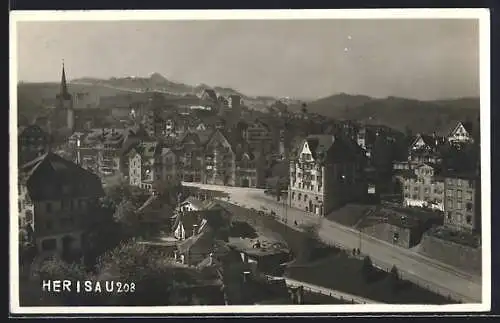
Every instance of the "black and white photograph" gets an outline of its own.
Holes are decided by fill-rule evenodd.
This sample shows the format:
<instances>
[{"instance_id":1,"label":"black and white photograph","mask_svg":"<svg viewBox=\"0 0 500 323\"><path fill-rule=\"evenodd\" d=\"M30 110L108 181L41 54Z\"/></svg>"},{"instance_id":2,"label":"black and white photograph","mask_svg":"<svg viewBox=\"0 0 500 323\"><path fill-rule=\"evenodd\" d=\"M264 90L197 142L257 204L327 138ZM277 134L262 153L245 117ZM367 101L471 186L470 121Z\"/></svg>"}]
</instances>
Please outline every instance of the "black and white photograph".
<instances>
[{"instance_id":1,"label":"black and white photograph","mask_svg":"<svg viewBox=\"0 0 500 323\"><path fill-rule=\"evenodd\" d=\"M486 9L342 10L64 11L10 12L10 311L17 314L138 313L289 313L476 312L491 310L489 14Z\"/></svg>"}]
</instances>

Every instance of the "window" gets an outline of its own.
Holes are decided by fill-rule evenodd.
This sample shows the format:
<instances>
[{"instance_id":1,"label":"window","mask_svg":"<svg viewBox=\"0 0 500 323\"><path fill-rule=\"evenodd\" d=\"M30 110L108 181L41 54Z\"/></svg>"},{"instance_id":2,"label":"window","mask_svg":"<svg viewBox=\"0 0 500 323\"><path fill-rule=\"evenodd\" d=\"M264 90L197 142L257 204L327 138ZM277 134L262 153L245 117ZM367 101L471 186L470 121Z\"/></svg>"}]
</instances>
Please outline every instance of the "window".
<instances>
[{"instance_id":1,"label":"window","mask_svg":"<svg viewBox=\"0 0 500 323\"><path fill-rule=\"evenodd\" d=\"M295 192L292 192L291 198L293 199L291 200L295 199Z\"/></svg>"},{"instance_id":2,"label":"window","mask_svg":"<svg viewBox=\"0 0 500 323\"><path fill-rule=\"evenodd\" d=\"M457 190L457 197L458 199L462 199L462 191L461 190Z\"/></svg>"},{"instance_id":3,"label":"window","mask_svg":"<svg viewBox=\"0 0 500 323\"><path fill-rule=\"evenodd\" d=\"M466 208L467 212L472 212L473 210L473 204L469 202L467 203L466 204Z\"/></svg>"},{"instance_id":4,"label":"window","mask_svg":"<svg viewBox=\"0 0 500 323\"><path fill-rule=\"evenodd\" d=\"M302 196L302 195L300 192L298 195L298 201L300 201Z\"/></svg>"},{"instance_id":5,"label":"window","mask_svg":"<svg viewBox=\"0 0 500 323\"><path fill-rule=\"evenodd\" d=\"M465 195L465 199L468 201L472 201L472 193L470 192L466 192Z\"/></svg>"},{"instance_id":6,"label":"window","mask_svg":"<svg viewBox=\"0 0 500 323\"><path fill-rule=\"evenodd\" d=\"M450 220L451 220L452 216L452 212L450 211L448 211L447 214L447 219Z\"/></svg>"},{"instance_id":7,"label":"window","mask_svg":"<svg viewBox=\"0 0 500 323\"><path fill-rule=\"evenodd\" d=\"M470 190L471 189L474 187L474 184L472 180L468 180L470 181L467 181L467 186Z\"/></svg>"},{"instance_id":8,"label":"window","mask_svg":"<svg viewBox=\"0 0 500 323\"><path fill-rule=\"evenodd\" d=\"M459 201L457 201L457 209L462 209L462 203Z\"/></svg>"},{"instance_id":9,"label":"window","mask_svg":"<svg viewBox=\"0 0 500 323\"><path fill-rule=\"evenodd\" d=\"M304 201L307 201L308 197L308 195L304 195Z\"/></svg>"},{"instance_id":10,"label":"window","mask_svg":"<svg viewBox=\"0 0 500 323\"><path fill-rule=\"evenodd\" d=\"M462 180L458 179L457 182L457 186L461 187L462 185Z\"/></svg>"},{"instance_id":11,"label":"window","mask_svg":"<svg viewBox=\"0 0 500 323\"><path fill-rule=\"evenodd\" d=\"M448 197L452 197L453 195L453 191L451 189L447 189L446 192L446 196Z\"/></svg>"},{"instance_id":12,"label":"window","mask_svg":"<svg viewBox=\"0 0 500 323\"><path fill-rule=\"evenodd\" d=\"M472 222L472 216L468 215L467 217L466 215L466 221L468 225L469 223L469 226Z\"/></svg>"}]
</instances>

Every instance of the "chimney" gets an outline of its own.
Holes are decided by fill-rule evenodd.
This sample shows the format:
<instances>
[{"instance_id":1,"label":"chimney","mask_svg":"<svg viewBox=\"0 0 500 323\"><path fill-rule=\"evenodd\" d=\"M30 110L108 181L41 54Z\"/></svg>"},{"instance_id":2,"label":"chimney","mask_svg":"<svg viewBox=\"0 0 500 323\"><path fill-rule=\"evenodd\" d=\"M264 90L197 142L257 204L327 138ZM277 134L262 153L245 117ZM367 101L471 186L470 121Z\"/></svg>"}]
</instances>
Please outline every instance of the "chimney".
<instances>
[{"instance_id":1,"label":"chimney","mask_svg":"<svg viewBox=\"0 0 500 323\"><path fill-rule=\"evenodd\" d=\"M197 234L198 226L199 225L195 224L193 226L193 233L192 234L193 236Z\"/></svg>"},{"instance_id":2,"label":"chimney","mask_svg":"<svg viewBox=\"0 0 500 323\"><path fill-rule=\"evenodd\" d=\"M210 253L209 256L210 260L209 258L210 261L209 266L212 266L213 264L213 253Z\"/></svg>"}]
</instances>

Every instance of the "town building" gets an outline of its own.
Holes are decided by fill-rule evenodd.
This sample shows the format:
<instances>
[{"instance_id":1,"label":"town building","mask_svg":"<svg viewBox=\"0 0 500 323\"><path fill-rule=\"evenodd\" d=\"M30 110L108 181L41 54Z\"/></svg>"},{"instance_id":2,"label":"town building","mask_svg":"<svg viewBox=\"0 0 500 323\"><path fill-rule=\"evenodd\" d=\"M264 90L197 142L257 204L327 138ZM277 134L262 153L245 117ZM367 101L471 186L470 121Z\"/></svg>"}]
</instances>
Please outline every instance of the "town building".
<instances>
[{"instance_id":1,"label":"town building","mask_svg":"<svg viewBox=\"0 0 500 323\"><path fill-rule=\"evenodd\" d=\"M365 196L366 188L361 176L364 165L364 158L362 150L356 144L341 136L321 135L310 135L300 143L295 156L290 162L290 184L289 188L290 206L322 216L326 215L336 208Z\"/></svg>"},{"instance_id":2,"label":"town building","mask_svg":"<svg viewBox=\"0 0 500 323\"><path fill-rule=\"evenodd\" d=\"M403 205L407 207L417 207L433 209L441 211L444 211L444 182L440 172L442 171L438 165L428 163L424 163L406 172L406 174L402 176L403 194Z\"/></svg>"},{"instance_id":3,"label":"town building","mask_svg":"<svg viewBox=\"0 0 500 323\"><path fill-rule=\"evenodd\" d=\"M444 202L444 209L445 215L444 222L445 226L449 227L456 230L469 231L479 231L481 227L481 200L480 187L481 183L479 177L473 173L454 172L450 172L445 175L444 182L444 187L446 194Z\"/></svg>"},{"instance_id":4,"label":"town building","mask_svg":"<svg viewBox=\"0 0 500 323\"><path fill-rule=\"evenodd\" d=\"M179 144L175 149L178 158L179 176L182 181L191 182L202 182L205 153L205 146L211 135L211 131L205 132L188 132L179 138Z\"/></svg>"},{"instance_id":5,"label":"town building","mask_svg":"<svg viewBox=\"0 0 500 323\"><path fill-rule=\"evenodd\" d=\"M20 210L22 218L24 212L25 221L33 227L33 236L38 252L56 254L65 257L82 251L86 245L86 235L90 227L99 219L95 209L98 199L104 194L100 179L94 174L85 170L77 165L50 152L20 167L19 172L20 199L19 203L23 206Z\"/></svg>"},{"instance_id":6,"label":"town building","mask_svg":"<svg viewBox=\"0 0 500 323\"><path fill-rule=\"evenodd\" d=\"M144 189L152 191L155 180L159 180L161 175L158 171L157 164L157 153L160 147L157 142L152 141L148 142L144 141L135 147L131 149L128 155L129 157L129 184Z\"/></svg>"},{"instance_id":7,"label":"town building","mask_svg":"<svg viewBox=\"0 0 500 323\"><path fill-rule=\"evenodd\" d=\"M458 122L448 135L446 139L449 143L453 145L459 144L470 144L474 143L473 128L472 122Z\"/></svg>"},{"instance_id":8,"label":"town building","mask_svg":"<svg viewBox=\"0 0 500 323\"><path fill-rule=\"evenodd\" d=\"M443 144L443 140L441 137L434 135L430 135L418 134L409 147L408 160L411 164L415 164L428 163L438 164L442 162L442 157L440 153L440 148Z\"/></svg>"},{"instance_id":9,"label":"town building","mask_svg":"<svg viewBox=\"0 0 500 323\"><path fill-rule=\"evenodd\" d=\"M23 164L40 156L48 152L49 148L49 134L44 131L40 126L36 125L30 125L18 130L20 130L18 137L18 158L20 163Z\"/></svg>"},{"instance_id":10,"label":"town building","mask_svg":"<svg viewBox=\"0 0 500 323\"><path fill-rule=\"evenodd\" d=\"M65 68L63 62L62 70L60 88L59 94L56 97L56 106L51 113L49 123L50 131L58 131L62 129L67 129L71 134L74 130L74 123L75 119L74 110L74 100L73 96L69 93L66 78Z\"/></svg>"},{"instance_id":11,"label":"town building","mask_svg":"<svg viewBox=\"0 0 500 323\"><path fill-rule=\"evenodd\" d=\"M217 185L235 186L236 182L236 155L233 147L226 136L219 130L215 130L205 145L204 155L203 183Z\"/></svg>"},{"instance_id":12,"label":"town building","mask_svg":"<svg viewBox=\"0 0 500 323\"><path fill-rule=\"evenodd\" d=\"M273 135L272 131L268 125L259 119L258 119L253 122L240 122L238 126L242 133L242 138L248 143L250 150L263 150L266 152L271 152L273 145Z\"/></svg>"}]
</instances>

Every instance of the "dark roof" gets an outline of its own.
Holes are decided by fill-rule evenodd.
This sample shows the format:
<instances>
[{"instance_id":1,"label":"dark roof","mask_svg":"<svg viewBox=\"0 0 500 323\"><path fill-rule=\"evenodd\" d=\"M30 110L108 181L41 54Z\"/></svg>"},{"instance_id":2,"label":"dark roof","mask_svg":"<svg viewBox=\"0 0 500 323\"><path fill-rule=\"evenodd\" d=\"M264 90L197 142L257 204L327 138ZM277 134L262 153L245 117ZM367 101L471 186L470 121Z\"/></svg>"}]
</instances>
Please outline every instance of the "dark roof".
<instances>
[{"instance_id":1,"label":"dark roof","mask_svg":"<svg viewBox=\"0 0 500 323\"><path fill-rule=\"evenodd\" d=\"M65 159L51 152L50 152L20 167L21 176L25 176L30 197L34 200L59 200L66 197L98 197L104 195L104 193L100 179L96 175Z\"/></svg>"},{"instance_id":2,"label":"dark roof","mask_svg":"<svg viewBox=\"0 0 500 323\"><path fill-rule=\"evenodd\" d=\"M330 135L311 135L307 137L306 137L305 141L307 141L309 148L310 149L312 154L315 159L321 154L326 154L326 153L330 148L333 144L335 140L335 137Z\"/></svg>"},{"instance_id":3,"label":"dark roof","mask_svg":"<svg viewBox=\"0 0 500 323\"><path fill-rule=\"evenodd\" d=\"M178 245L178 250L183 253L190 252L188 253L207 254L214 252L228 250L228 248L224 242L216 239L211 231L204 231L185 240Z\"/></svg>"},{"instance_id":4,"label":"dark roof","mask_svg":"<svg viewBox=\"0 0 500 323\"><path fill-rule=\"evenodd\" d=\"M186 202L190 203L198 209L200 209L204 208L204 205L202 201L195 198L191 196L190 196L181 203L182 204L186 203Z\"/></svg>"},{"instance_id":5,"label":"dark roof","mask_svg":"<svg viewBox=\"0 0 500 323\"><path fill-rule=\"evenodd\" d=\"M187 211L189 212L185 212L179 213L175 219L174 228L177 228L181 222L186 231L192 230L194 226L194 225L198 225L198 229L200 225L202 218L200 213L199 212L191 211Z\"/></svg>"},{"instance_id":6,"label":"dark roof","mask_svg":"<svg viewBox=\"0 0 500 323\"><path fill-rule=\"evenodd\" d=\"M204 92L204 94L207 94L210 98L216 102L218 101L218 99L216 93L213 89L205 89Z\"/></svg>"}]
</instances>

